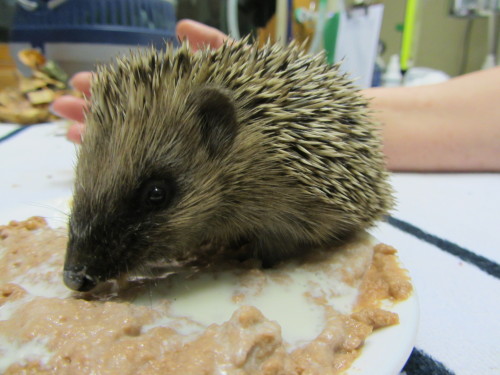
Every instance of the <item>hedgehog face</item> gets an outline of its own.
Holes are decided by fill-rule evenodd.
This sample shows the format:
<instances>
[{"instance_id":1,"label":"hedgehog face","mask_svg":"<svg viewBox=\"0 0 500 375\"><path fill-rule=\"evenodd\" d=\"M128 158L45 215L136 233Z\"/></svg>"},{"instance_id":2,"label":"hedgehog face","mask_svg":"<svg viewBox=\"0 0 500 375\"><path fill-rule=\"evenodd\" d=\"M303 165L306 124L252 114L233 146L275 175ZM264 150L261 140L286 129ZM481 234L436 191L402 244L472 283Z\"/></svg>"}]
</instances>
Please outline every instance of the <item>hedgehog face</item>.
<instances>
[{"instance_id":1,"label":"hedgehog face","mask_svg":"<svg viewBox=\"0 0 500 375\"><path fill-rule=\"evenodd\" d=\"M168 218L169 214L180 195L174 179L167 174L148 178L136 188L114 200L111 196L107 201L102 203L107 209L87 207L88 199L84 193L75 194L75 203L69 226L69 237L64 270L64 280L67 286L75 290L86 291L91 289L100 282L113 278L129 270L133 270L142 262L148 259L149 255L140 249L153 249L155 242L159 241L158 235Z\"/></svg>"},{"instance_id":2,"label":"hedgehog face","mask_svg":"<svg viewBox=\"0 0 500 375\"><path fill-rule=\"evenodd\" d=\"M129 108L124 109L125 116L111 124L103 124L102 119L106 117L99 103L95 101L87 118L88 126L77 165L73 208L69 224L69 238L64 269L64 281L69 288L80 291L89 291L99 283L119 276L130 271L146 270L150 263L175 261L207 239L208 232L214 234L213 216L221 200L219 180L223 179L220 165L230 149L237 131L235 109L230 97L222 90L207 86L189 91L183 103L177 107L177 115L171 113L164 117L143 118L140 125L131 122L137 120L137 114Z\"/></svg>"}]
</instances>

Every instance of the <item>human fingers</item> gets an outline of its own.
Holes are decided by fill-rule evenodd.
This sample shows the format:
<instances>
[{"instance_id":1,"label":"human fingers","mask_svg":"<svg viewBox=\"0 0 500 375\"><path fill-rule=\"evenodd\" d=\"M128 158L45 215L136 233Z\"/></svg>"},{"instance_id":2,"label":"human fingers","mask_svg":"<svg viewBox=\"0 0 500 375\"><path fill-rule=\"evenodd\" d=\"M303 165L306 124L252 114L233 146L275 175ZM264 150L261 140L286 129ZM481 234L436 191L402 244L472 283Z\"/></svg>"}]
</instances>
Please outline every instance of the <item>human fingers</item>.
<instances>
[{"instance_id":1,"label":"human fingers","mask_svg":"<svg viewBox=\"0 0 500 375\"><path fill-rule=\"evenodd\" d=\"M72 87L81 92L86 96L90 96L90 90L92 73L90 72L80 72L78 73L77 73L71 78L70 83Z\"/></svg>"},{"instance_id":2,"label":"human fingers","mask_svg":"<svg viewBox=\"0 0 500 375\"><path fill-rule=\"evenodd\" d=\"M220 31L220 30L192 20L185 19L178 22L176 26L176 32L179 39L182 40L187 39L189 42L193 51L195 51L206 46L208 46L213 49L219 48L229 37Z\"/></svg>"},{"instance_id":3,"label":"human fingers","mask_svg":"<svg viewBox=\"0 0 500 375\"><path fill-rule=\"evenodd\" d=\"M83 99L68 95L64 95L56 99L52 104L51 111L60 116L69 119L79 122L84 122L84 112L86 105L85 99Z\"/></svg>"},{"instance_id":4,"label":"human fingers","mask_svg":"<svg viewBox=\"0 0 500 375\"><path fill-rule=\"evenodd\" d=\"M85 124L78 122L74 122L76 123L71 124L67 132L67 139L75 143L81 143L83 134L85 129Z\"/></svg>"}]
</instances>

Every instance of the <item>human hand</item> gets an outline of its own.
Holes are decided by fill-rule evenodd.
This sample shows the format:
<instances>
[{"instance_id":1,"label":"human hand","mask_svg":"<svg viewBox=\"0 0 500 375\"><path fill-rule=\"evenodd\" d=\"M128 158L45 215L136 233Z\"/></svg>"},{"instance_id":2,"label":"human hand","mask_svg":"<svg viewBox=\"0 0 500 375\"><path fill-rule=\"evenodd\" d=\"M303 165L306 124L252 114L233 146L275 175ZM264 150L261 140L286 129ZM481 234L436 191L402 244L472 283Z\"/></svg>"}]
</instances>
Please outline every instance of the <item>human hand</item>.
<instances>
[{"instance_id":1,"label":"human hand","mask_svg":"<svg viewBox=\"0 0 500 375\"><path fill-rule=\"evenodd\" d=\"M180 20L176 26L176 34L180 40L188 40L193 51L195 51L201 48L208 47L215 49L219 48L228 38L228 36L217 29L195 21L189 20Z\"/></svg>"},{"instance_id":2,"label":"human hand","mask_svg":"<svg viewBox=\"0 0 500 375\"><path fill-rule=\"evenodd\" d=\"M80 143L84 128L84 112L86 105L85 99L69 95L64 95L55 100L52 105L51 110L59 116L74 121L68 130L67 135L68 140L76 143ZM90 96L90 85L92 73L90 72L81 72L74 75L70 81L70 83L74 88L74 89L79 91L86 97Z\"/></svg>"},{"instance_id":3,"label":"human hand","mask_svg":"<svg viewBox=\"0 0 500 375\"><path fill-rule=\"evenodd\" d=\"M193 51L195 51L206 46L215 49L221 46L228 37L223 33L216 29L195 21L189 20L180 20L176 26L176 34L180 40L188 40ZM67 137L71 142L80 143L85 128L84 121L84 113L86 106L86 100L69 95L65 95L55 100L52 106L52 111L64 118L74 121L67 133ZM92 72L79 72L73 77L70 82L72 86L86 97L90 97L90 87Z\"/></svg>"}]
</instances>

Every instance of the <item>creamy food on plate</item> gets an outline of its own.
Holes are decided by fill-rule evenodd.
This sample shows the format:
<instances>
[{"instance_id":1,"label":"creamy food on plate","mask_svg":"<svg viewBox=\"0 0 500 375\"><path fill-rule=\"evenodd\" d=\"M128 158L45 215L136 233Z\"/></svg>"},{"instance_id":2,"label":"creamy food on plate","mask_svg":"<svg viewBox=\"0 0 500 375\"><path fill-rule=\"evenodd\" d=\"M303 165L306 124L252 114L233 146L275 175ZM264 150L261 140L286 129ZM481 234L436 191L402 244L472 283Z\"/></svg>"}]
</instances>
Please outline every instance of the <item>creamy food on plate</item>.
<instances>
[{"instance_id":1,"label":"creamy food on plate","mask_svg":"<svg viewBox=\"0 0 500 375\"><path fill-rule=\"evenodd\" d=\"M125 283L112 284L93 294L72 292L62 283L62 270L67 239L65 230L52 229L40 217L0 227L0 374L298 374L336 374L346 370L361 351L365 340L374 330L399 323L398 315L382 308L382 303L402 301L411 295L412 287L407 273L399 265L395 248L378 243L367 234L360 235L354 240L338 249L313 253L306 258L294 259L270 269L262 269L257 261L249 260L204 267L195 267L160 278L135 278Z\"/></svg>"}]
</instances>

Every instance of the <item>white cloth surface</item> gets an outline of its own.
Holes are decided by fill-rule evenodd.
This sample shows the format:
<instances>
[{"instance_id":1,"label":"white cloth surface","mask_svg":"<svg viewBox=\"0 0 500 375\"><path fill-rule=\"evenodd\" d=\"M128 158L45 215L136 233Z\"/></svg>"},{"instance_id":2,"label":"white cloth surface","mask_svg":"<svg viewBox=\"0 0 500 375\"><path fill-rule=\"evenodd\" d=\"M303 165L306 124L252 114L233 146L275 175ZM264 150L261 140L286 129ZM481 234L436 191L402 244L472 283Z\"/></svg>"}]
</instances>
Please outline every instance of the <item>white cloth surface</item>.
<instances>
[{"instance_id":1,"label":"white cloth surface","mask_svg":"<svg viewBox=\"0 0 500 375\"><path fill-rule=\"evenodd\" d=\"M493 276L476 266L414 236L404 232L387 223L382 223L371 232L380 240L397 248L402 262L410 271L420 303L420 322L416 347L443 364L453 373L462 375L487 374L500 374L500 286L499 275ZM426 232L464 248L472 253L483 256L496 263L497 268L500 257L500 174L394 174L392 178L398 203L392 216L411 224ZM417 372L423 375L432 372Z\"/></svg>"},{"instance_id":2,"label":"white cloth surface","mask_svg":"<svg viewBox=\"0 0 500 375\"><path fill-rule=\"evenodd\" d=\"M398 248L401 259L413 278L420 304L420 322L416 346L420 352L446 367L444 374L475 375L500 374L500 282L498 277L414 235L399 229L388 222L379 225L371 231L380 241ZM493 267L500 262L500 174L393 174L392 179L398 203L392 217L490 260ZM64 138L65 129L63 122L33 126L5 140L0 142L0 168L2 175L0 182L0 225L12 219L20 220L35 215L46 216L50 219L58 216L56 210L62 208L71 194L76 147ZM434 371L405 369L407 374L426 375Z\"/></svg>"}]
</instances>

